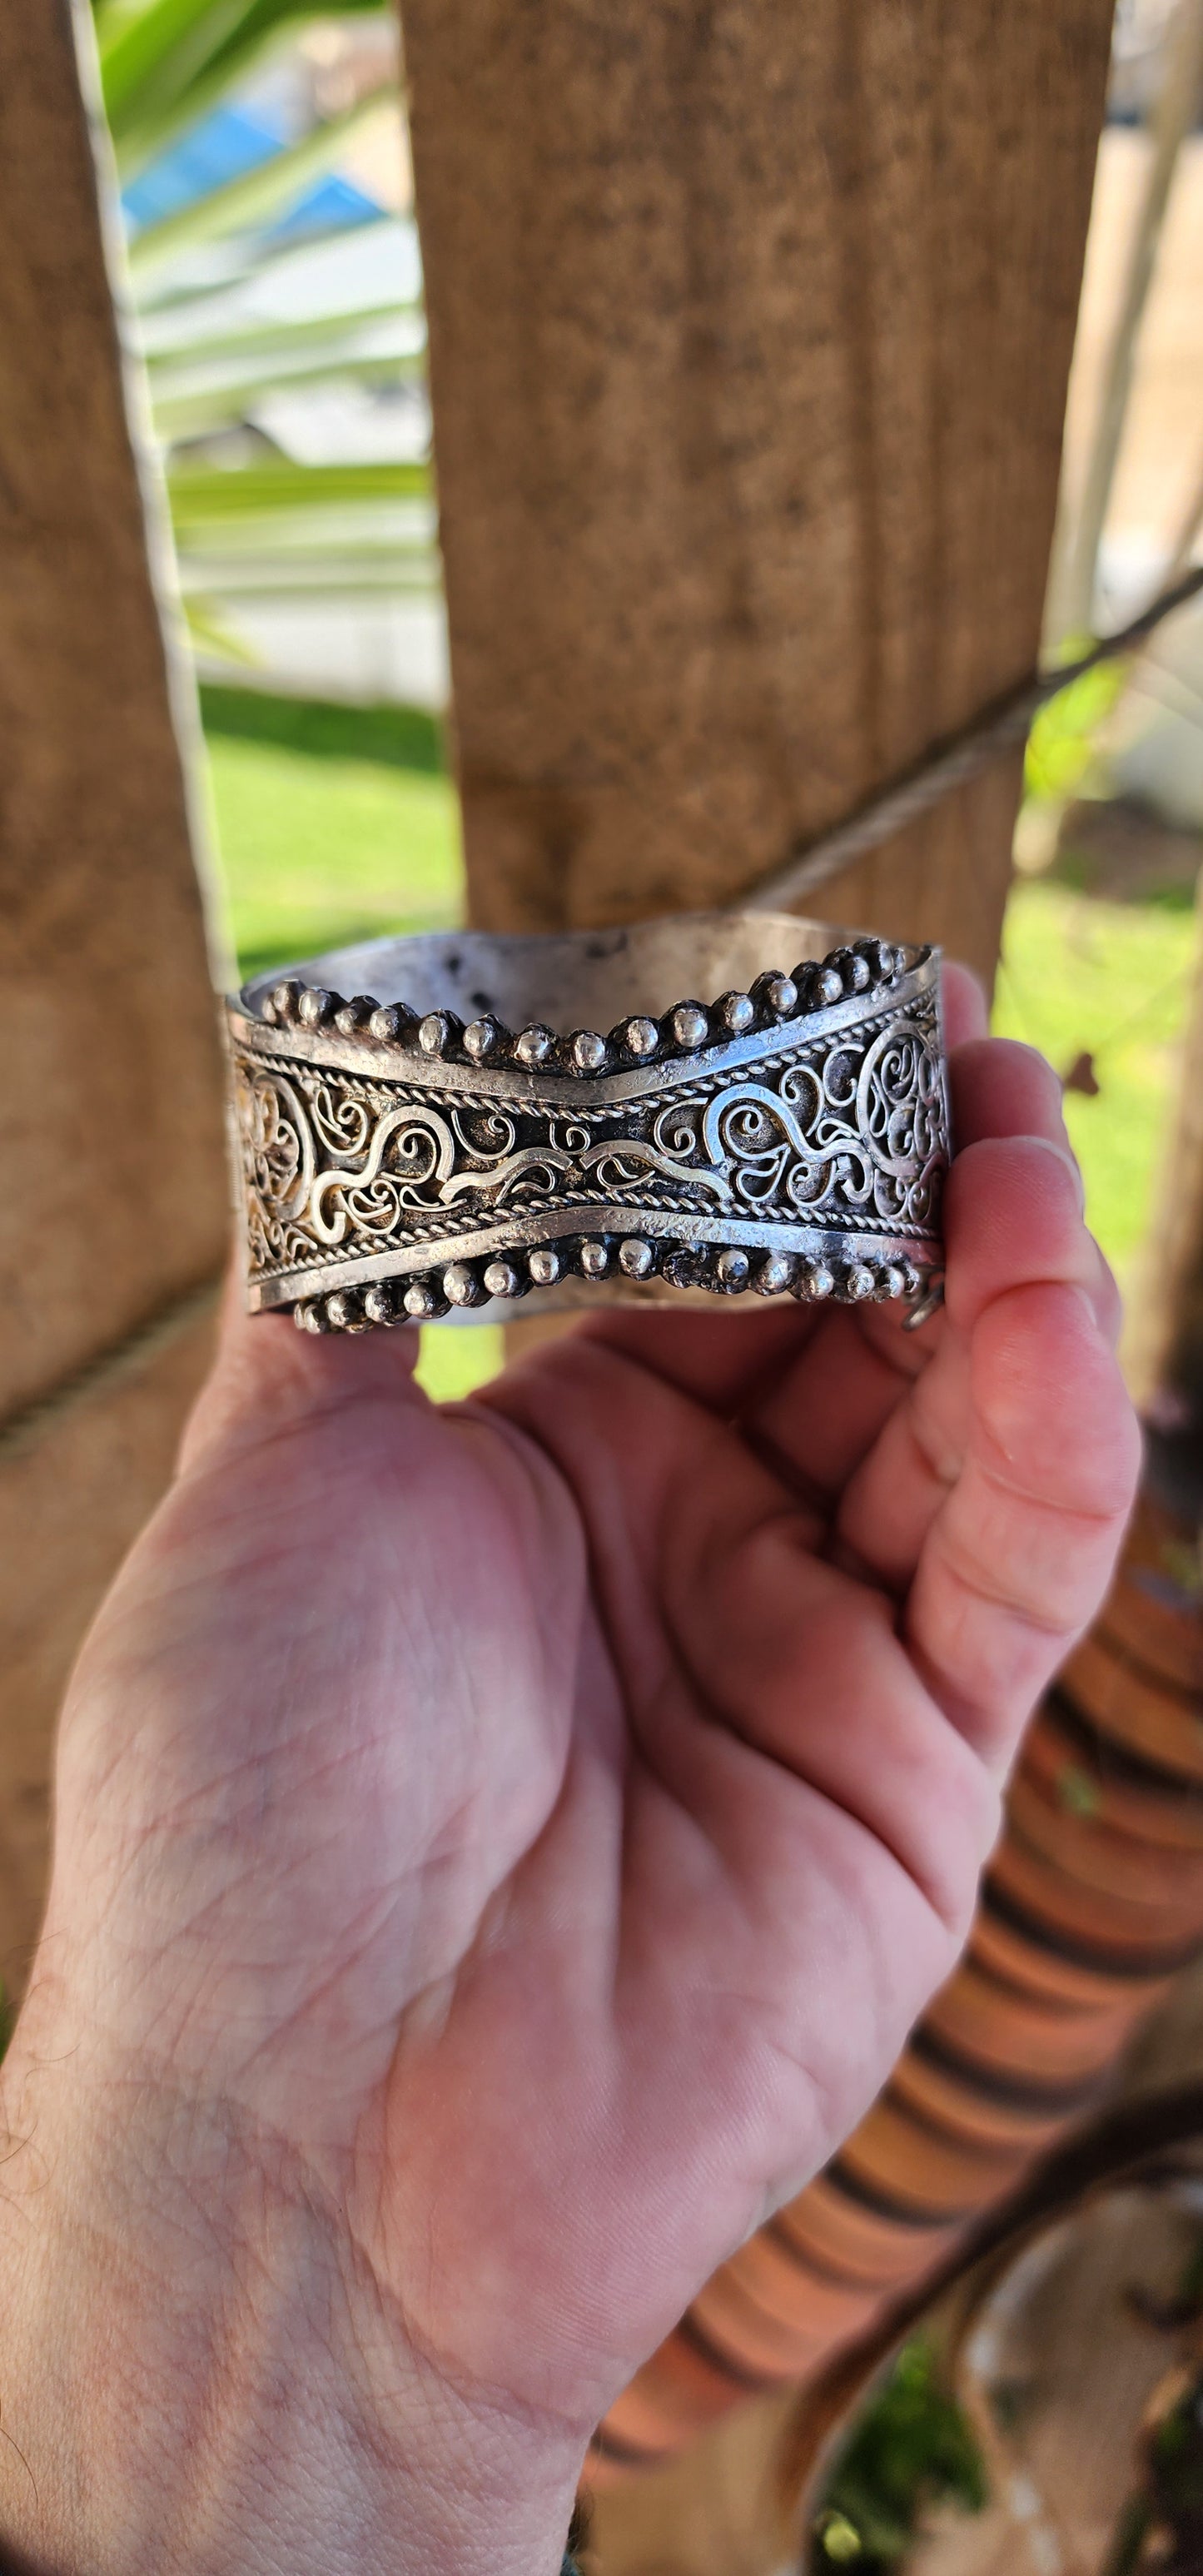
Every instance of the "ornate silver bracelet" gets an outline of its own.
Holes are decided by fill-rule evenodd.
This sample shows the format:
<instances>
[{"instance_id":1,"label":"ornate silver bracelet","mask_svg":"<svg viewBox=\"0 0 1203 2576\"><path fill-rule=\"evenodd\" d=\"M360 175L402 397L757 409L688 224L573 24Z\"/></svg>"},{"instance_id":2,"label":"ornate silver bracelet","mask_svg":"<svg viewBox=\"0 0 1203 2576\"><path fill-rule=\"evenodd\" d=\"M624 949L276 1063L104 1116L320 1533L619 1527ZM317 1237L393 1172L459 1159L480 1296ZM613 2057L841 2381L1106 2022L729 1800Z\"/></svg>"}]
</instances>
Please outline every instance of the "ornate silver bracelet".
<instances>
[{"instance_id":1,"label":"ornate silver bracelet","mask_svg":"<svg viewBox=\"0 0 1203 2576\"><path fill-rule=\"evenodd\" d=\"M544 1309L601 1294L626 1301L789 1294L805 1299L929 1298L941 1260L938 1200L950 1150L936 951L897 948L784 917L699 914L615 930L535 938L456 932L366 943L251 982L228 1006L235 1158L240 1180L251 1309L292 1308L301 1327L318 1332L457 1316L488 1320L525 1296Z\"/></svg>"}]
</instances>

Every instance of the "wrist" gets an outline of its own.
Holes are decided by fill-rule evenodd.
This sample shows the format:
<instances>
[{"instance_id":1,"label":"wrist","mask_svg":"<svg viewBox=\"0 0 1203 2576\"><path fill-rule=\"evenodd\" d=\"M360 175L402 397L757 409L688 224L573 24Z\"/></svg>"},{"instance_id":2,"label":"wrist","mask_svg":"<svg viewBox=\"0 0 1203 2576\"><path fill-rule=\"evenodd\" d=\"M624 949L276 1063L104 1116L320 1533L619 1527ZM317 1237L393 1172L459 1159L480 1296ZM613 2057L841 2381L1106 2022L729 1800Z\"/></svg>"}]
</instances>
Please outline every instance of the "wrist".
<instances>
[{"instance_id":1,"label":"wrist","mask_svg":"<svg viewBox=\"0 0 1203 2576\"><path fill-rule=\"evenodd\" d=\"M206 2576L296 2576L510 2576L558 2576L584 2441L573 2429L527 2418L500 2393L462 2390L414 2347L366 2266L356 2262L309 2179L247 2144L229 2120L121 2085L90 2089L86 2118L59 2070L43 2068L14 2095L15 2064L4 2084L9 2143L0 2231L0 2429L0 2536L42 2576L123 2576L180 2569Z\"/></svg>"}]
</instances>

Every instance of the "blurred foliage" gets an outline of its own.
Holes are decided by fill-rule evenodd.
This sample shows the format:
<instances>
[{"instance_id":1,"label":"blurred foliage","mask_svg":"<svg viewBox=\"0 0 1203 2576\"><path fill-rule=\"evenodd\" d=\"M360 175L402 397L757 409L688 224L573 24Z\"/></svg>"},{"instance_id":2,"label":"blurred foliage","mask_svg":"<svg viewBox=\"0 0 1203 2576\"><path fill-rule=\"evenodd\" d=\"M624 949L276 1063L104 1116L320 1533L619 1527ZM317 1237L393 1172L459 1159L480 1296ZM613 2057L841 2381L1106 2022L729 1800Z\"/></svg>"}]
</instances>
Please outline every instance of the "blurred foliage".
<instances>
[{"instance_id":1,"label":"blurred foliage","mask_svg":"<svg viewBox=\"0 0 1203 2576\"><path fill-rule=\"evenodd\" d=\"M441 720L426 711L390 702L361 705L285 697L222 683L202 683L199 694L205 733L268 743L315 758L347 758L442 777L447 769Z\"/></svg>"},{"instance_id":2,"label":"blurred foliage","mask_svg":"<svg viewBox=\"0 0 1203 2576\"><path fill-rule=\"evenodd\" d=\"M1141 2433L1143 2480L1122 2511L1102 2576L1198 2576L1203 2563L1203 2371L1198 2362L1197 2357L1173 2368L1151 2399Z\"/></svg>"},{"instance_id":3,"label":"blurred foliage","mask_svg":"<svg viewBox=\"0 0 1203 2576\"><path fill-rule=\"evenodd\" d=\"M985 2472L975 2437L944 2380L938 2354L930 2340L919 2336L904 2347L888 2377L869 2401L836 2462L813 2531L811 2558L814 2569L853 2564L861 2576L892 2570L910 2552L934 2506L952 2506L967 2514L979 2511L988 2499Z\"/></svg>"},{"instance_id":4,"label":"blurred foliage","mask_svg":"<svg viewBox=\"0 0 1203 2576\"><path fill-rule=\"evenodd\" d=\"M1203 2367L1200 2362L1200 2320L1203 2315L1203 2232L1199 2232L1184 2266L1171 2302L1136 2297L1136 2312L1145 2322L1169 2331L1185 2329L1178 2358L1162 2379L1144 2409L1137 2445L1141 2482L1121 2511L1101 2576L1198 2576L1203 2564Z\"/></svg>"},{"instance_id":5,"label":"blurred foliage","mask_svg":"<svg viewBox=\"0 0 1203 2576\"><path fill-rule=\"evenodd\" d=\"M254 520L311 507L316 501L333 508L358 499L408 499L426 494L430 484L424 465L379 463L352 465L299 466L284 458L270 458L239 471L191 465L179 468L172 481L173 516L183 539L215 522Z\"/></svg>"},{"instance_id":6,"label":"blurred foliage","mask_svg":"<svg viewBox=\"0 0 1203 2576\"><path fill-rule=\"evenodd\" d=\"M354 601L430 593L440 583L427 467L413 464L301 465L269 457L243 468L197 466L186 460L169 465L167 483L186 608L199 599L212 618L235 614L239 600Z\"/></svg>"},{"instance_id":7,"label":"blurred foliage","mask_svg":"<svg viewBox=\"0 0 1203 2576\"><path fill-rule=\"evenodd\" d=\"M173 265L204 247L271 229L301 197L306 189L336 163L357 128L392 90L387 81L375 87L339 115L321 121L287 143L272 144L266 132L259 141L260 156L251 165L186 197L180 204L140 221L128 244L129 265L136 287L145 295L148 277L152 296L170 301ZM191 417L186 402L182 419L168 402L170 428L177 435L214 425L209 418L213 394L202 383L200 409L194 392ZM187 345L182 354L196 366L215 352L201 334L198 346ZM261 327L254 345L276 352L281 332ZM290 327L287 337L311 335L318 325L316 318ZM218 338L217 354L228 355L230 344ZM166 398L157 390L157 410ZM313 374L312 354L307 372Z\"/></svg>"},{"instance_id":8,"label":"blurred foliage","mask_svg":"<svg viewBox=\"0 0 1203 2576\"><path fill-rule=\"evenodd\" d=\"M1064 1100L1066 1123L1085 1178L1088 1220L1123 1284L1146 1228L1167 1138L1167 1112L1176 1076L1177 1049L1187 1018L1196 935L1193 913L1177 905L1153 901L1122 903L1090 898L1048 878L1016 883L1008 905L993 1022L996 1032L1037 1046L1062 1076L1081 1053L1090 1053L1099 1089L1096 1097L1068 1091Z\"/></svg>"},{"instance_id":9,"label":"blurred foliage","mask_svg":"<svg viewBox=\"0 0 1203 2576\"><path fill-rule=\"evenodd\" d=\"M355 604L368 595L432 594L440 587L433 499L419 412L414 462L294 462L255 423L273 397L326 387L363 396L418 396L424 383L426 339L416 235L412 222L362 199L360 222L315 215L296 238L290 228L318 181L335 172L355 130L397 94L395 79L382 78L346 110L278 143L266 128L252 165L204 186L190 175L179 202L128 223L128 260L154 427L164 456L185 614L198 652L234 662L254 658L239 640L238 604L327 601ZM306 19L351 14L392 22L379 0L339 0L317 10L305 0L93 0L102 89L123 185L147 171L178 143L203 133L210 110L230 104L263 47L296 33Z\"/></svg>"},{"instance_id":10,"label":"blurred foliage","mask_svg":"<svg viewBox=\"0 0 1203 2576\"><path fill-rule=\"evenodd\" d=\"M1188 2576L1203 2564L1203 2372L1186 2373L1184 2386L1148 2435L1150 2506L1149 2524L1138 2564L1160 2571L1160 2576Z\"/></svg>"},{"instance_id":11,"label":"blurred foliage","mask_svg":"<svg viewBox=\"0 0 1203 2576\"><path fill-rule=\"evenodd\" d=\"M422 1326L419 1359L415 1374L418 1383L433 1400L442 1402L465 1399L502 1369L505 1357L503 1327L494 1324L456 1325L448 1323Z\"/></svg>"},{"instance_id":12,"label":"blurred foliage","mask_svg":"<svg viewBox=\"0 0 1203 2576\"><path fill-rule=\"evenodd\" d=\"M1062 802L1079 793L1098 764L1097 735L1121 695L1127 674L1127 663L1118 659L1100 664L1051 698L1037 715L1028 738L1024 778L1025 794L1042 802ZM1078 639L1073 649L1086 651L1093 639Z\"/></svg>"},{"instance_id":13,"label":"blurred foliage","mask_svg":"<svg viewBox=\"0 0 1203 2576\"><path fill-rule=\"evenodd\" d=\"M119 160L125 168L150 158L181 127L197 118L246 71L271 38L309 19L349 13L383 15L380 0L329 0L319 8L310 0L92 0L104 103Z\"/></svg>"}]
</instances>

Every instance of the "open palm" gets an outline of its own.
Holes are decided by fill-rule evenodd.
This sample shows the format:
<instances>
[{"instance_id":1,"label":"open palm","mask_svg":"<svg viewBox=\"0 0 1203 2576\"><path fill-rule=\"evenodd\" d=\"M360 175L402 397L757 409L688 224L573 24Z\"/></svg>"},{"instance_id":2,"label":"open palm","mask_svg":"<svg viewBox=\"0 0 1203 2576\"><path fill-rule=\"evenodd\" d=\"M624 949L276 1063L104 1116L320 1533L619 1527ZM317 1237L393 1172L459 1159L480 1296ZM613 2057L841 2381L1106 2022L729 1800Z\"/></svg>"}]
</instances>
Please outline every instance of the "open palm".
<instances>
[{"instance_id":1,"label":"open palm","mask_svg":"<svg viewBox=\"0 0 1203 2576\"><path fill-rule=\"evenodd\" d=\"M1134 1481L1135 1434L1111 1352L1115 1292L1082 1220L1053 1077L1027 1052L974 1039L958 1053L945 1314L911 1337L888 1308L602 1316L533 1354L471 1405L436 1409L412 1386L406 1336L320 1341L232 1314L173 1489L112 1592L77 1673L61 1751L56 1881L24 2066L53 2039L175 2108L161 2159L179 2174L182 2133L236 2140L241 2195L259 2166L331 2241L370 2381L394 2329L450 2387L565 2425L578 2442L718 2261L825 2159L863 2111L963 1937L1007 1764L1031 1702L1102 1595Z\"/></svg>"}]
</instances>

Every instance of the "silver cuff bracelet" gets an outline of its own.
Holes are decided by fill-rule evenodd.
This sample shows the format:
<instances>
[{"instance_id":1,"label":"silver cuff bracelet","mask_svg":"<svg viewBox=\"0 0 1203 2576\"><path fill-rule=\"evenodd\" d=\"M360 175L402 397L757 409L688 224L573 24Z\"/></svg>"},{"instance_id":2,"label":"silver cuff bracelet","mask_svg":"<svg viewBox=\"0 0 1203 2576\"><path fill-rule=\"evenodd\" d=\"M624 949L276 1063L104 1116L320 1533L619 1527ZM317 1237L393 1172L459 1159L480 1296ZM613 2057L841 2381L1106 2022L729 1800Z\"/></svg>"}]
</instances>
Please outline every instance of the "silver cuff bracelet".
<instances>
[{"instance_id":1,"label":"silver cuff bracelet","mask_svg":"<svg viewBox=\"0 0 1203 2576\"><path fill-rule=\"evenodd\" d=\"M938 1201L950 1151L936 951L897 948L775 915L697 915L596 932L530 938L454 932L369 942L251 982L228 1006L235 1160L240 1177L251 1310L291 1307L306 1330L347 1330L454 1315L488 1321L520 1297L545 1310L602 1295L632 1301L789 1293L804 1299L929 1298L941 1260Z\"/></svg>"}]
</instances>

